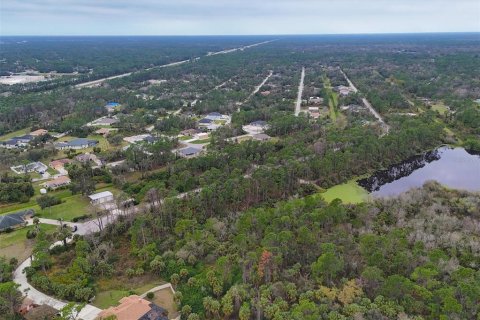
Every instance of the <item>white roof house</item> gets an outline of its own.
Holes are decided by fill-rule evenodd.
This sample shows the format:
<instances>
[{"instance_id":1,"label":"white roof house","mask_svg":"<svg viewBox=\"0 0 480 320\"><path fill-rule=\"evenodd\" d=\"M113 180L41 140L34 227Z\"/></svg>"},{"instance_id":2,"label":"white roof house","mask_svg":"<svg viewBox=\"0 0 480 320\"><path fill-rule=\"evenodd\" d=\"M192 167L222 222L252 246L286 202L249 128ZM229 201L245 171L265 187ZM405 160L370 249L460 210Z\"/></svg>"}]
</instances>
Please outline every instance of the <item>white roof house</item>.
<instances>
[{"instance_id":1,"label":"white roof house","mask_svg":"<svg viewBox=\"0 0 480 320\"><path fill-rule=\"evenodd\" d=\"M104 191L99 193L93 194L88 196L92 204L99 204L113 201L113 194L109 191Z\"/></svg>"}]
</instances>

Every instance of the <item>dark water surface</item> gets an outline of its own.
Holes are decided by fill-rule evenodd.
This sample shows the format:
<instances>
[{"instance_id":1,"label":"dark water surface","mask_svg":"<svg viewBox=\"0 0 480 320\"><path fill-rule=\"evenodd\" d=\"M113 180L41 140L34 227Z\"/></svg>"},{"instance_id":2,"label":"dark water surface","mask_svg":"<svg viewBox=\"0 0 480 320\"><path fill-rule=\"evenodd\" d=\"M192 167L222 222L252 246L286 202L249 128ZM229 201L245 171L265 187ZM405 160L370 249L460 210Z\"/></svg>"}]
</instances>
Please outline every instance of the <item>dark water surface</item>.
<instances>
[{"instance_id":1,"label":"dark water surface","mask_svg":"<svg viewBox=\"0 0 480 320\"><path fill-rule=\"evenodd\" d=\"M462 148L442 147L438 149L418 156L415 156L399 164L392 166L386 170L379 171L372 176L358 181L358 184L363 187L375 197L384 196L394 196L404 192L412 188L421 186L427 181L434 180L450 188L461 189L472 191L480 191L480 155L470 153Z\"/></svg>"}]
</instances>

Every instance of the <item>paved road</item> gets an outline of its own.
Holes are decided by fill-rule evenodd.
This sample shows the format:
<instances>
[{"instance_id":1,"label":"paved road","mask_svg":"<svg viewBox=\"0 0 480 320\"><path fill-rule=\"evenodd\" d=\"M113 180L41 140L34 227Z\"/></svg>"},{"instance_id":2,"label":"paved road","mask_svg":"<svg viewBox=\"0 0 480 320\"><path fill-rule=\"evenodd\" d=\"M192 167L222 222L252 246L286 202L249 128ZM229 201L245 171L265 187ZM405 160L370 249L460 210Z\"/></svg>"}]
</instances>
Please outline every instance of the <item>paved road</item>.
<instances>
[{"instance_id":1,"label":"paved road","mask_svg":"<svg viewBox=\"0 0 480 320\"><path fill-rule=\"evenodd\" d=\"M383 129L384 129L384 133L387 134L390 129L390 125L386 124L384 120L379 113L375 110L371 104L366 98L362 98L363 103L369 110L380 123ZM357 89L353 83L344 72L341 68L340 71L343 75L346 80L349 84L349 85L356 94L359 90Z\"/></svg>"},{"instance_id":2,"label":"paved road","mask_svg":"<svg viewBox=\"0 0 480 320\"><path fill-rule=\"evenodd\" d=\"M100 84L106 81L129 76L137 71L135 71L103 78L95 80L77 84L74 86L75 88L92 87ZM272 42L277 40L270 40L266 41L236 48L234 48L217 52L209 53L205 56L211 56L221 54L225 54L254 47ZM191 60L181 60L183 61L174 62L163 65L153 67L142 70L145 71L151 70L157 68L162 68L175 66L180 65L186 63ZM193 58L196 60L200 59L200 57L196 57L198 58Z\"/></svg>"},{"instance_id":3,"label":"paved road","mask_svg":"<svg viewBox=\"0 0 480 320\"><path fill-rule=\"evenodd\" d=\"M298 116L300 112L301 108L301 104L304 87L305 69L305 67L302 67L301 77L298 89L298 93L295 108L295 116Z\"/></svg>"},{"instance_id":4,"label":"paved road","mask_svg":"<svg viewBox=\"0 0 480 320\"><path fill-rule=\"evenodd\" d=\"M32 286L28 282L25 273L23 273L23 270L31 265L31 260L27 258L14 272L14 282L20 285L19 290L24 293L37 304L46 304L53 307L58 310L62 309L67 303L54 298L47 295L37 290ZM90 320L94 320L102 310L92 305L88 304L81 310L78 316L78 319Z\"/></svg>"},{"instance_id":5,"label":"paved road","mask_svg":"<svg viewBox=\"0 0 480 320\"><path fill-rule=\"evenodd\" d=\"M255 95L265 84L270 78L273 74L273 70L270 70L268 75L263 80L259 85L257 85L247 98L243 101L237 104L238 105L237 112L241 111L240 110L240 107L251 99L251 97Z\"/></svg>"}]
</instances>

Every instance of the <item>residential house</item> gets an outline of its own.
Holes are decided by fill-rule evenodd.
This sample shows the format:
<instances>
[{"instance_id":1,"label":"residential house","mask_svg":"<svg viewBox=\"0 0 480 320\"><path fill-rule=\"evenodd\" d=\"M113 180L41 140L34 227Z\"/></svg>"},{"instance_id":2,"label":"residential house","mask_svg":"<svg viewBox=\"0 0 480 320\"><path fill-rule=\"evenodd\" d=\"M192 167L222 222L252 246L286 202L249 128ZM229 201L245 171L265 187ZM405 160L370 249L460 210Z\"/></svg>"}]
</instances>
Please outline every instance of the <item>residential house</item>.
<instances>
[{"instance_id":1,"label":"residential house","mask_svg":"<svg viewBox=\"0 0 480 320\"><path fill-rule=\"evenodd\" d=\"M113 194L109 191L104 191L99 193L93 194L88 196L91 204L95 205L112 202L114 200L113 198Z\"/></svg>"},{"instance_id":2,"label":"residential house","mask_svg":"<svg viewBox=\"0 0 480 320\"><path fill-rule=\"evenodd\" d=\"M188 129L181 131L180 134L186 136L194 136L196 134L200 133L201 131L202 130L194 129Z\"/></svg>"},{"instance_id":3,"label":"residential house","mask_svg":"<svg viewBox=\"0 0 480 320\"><path fill-rule=\"evenodd\" d=\"M30 132L30 136L31 135L35 137L41 136L47 134L48 132L48 130L44 129L40 129L36 130L32 132Z\"/></svg>"},{"instance_id":4,"label":"residential house","mask_svg":"<svg viewBox=\"0 0 480 320\"><path fill-rule=\"evenodd\" d=\"M210 113L206 116L203 118L208 119L213 121L222 120L228 120L228 116L227 115L223 115L218 112L214 112Z\"/></svg>"},{"instance_id":5,"label":"residential house","mask_svg":"<svg viewBox=\"0 0 480 320\"><path fill-rule=\"evenodd\" d=\"M96 165L101 166L103 165L102 161L94 154L88 153L84 153L86 154L81 154L76 156L75 159L76 160L82 163L87 163L94 162Z\"/></svg>"},{"instance_id":6,"label":"residential house","mask_svg":"<svg viewBox=\"0 0 480 320\"><path fill-rule=\"evenodd\" d=\"M207 126L212 123L214 122L214 120L205 118L204 118L198 121L198 123L199 126Z\"/></svg>"},{"instance_id":7,"label":"residential house","mask_svg":"<svg viewBox=\"0 0 480 320\"><path fill-rule=\"evenodd\" d=\"M109 113L116 111L120 106L120 104L116 102L108 102L105 106L105 107Z\"/></svg>"},{"instance_id":8,"label":"residential house","mask_svg":"<svg viewBox=\"0 0 480 320\"><path fill-rule=\"evenodd\" d=\"M202 150L201 148L189 147L185 147L187 148L180 149L178 150L178 154L182 157L191 158L189 157L194 157L198 155L202 152Z\"/></svg>"},{"instance_id":9,"label":"residential house","mask_svg":"<svg viewBox=\"0 0 480 320\"><path fill-rule=\"evenodd\" d=\"M132 144L135 143L144 142L151 143L153 140L154 139L152 135L148 134L140 134L142 135L137 135L123 138L123 140L127 142Z\"/></svg>"},{"instance_id":10,"label":"residential house","mask_svg":"<svg viewBox=\"0 0 480 320\"><path fill-rule=\"evenodd\" d=\"M48 189L54 190L59 188L64 187L70 184L71 182L70 178L67 176L59 176L59 177L47 182L43 183L43 186Z\"/></svg>"},{"instance_id":11,"label":"residential house","mask_svg":"<svg viewBox=\"0 0 480 320\"><path fill-rule=\"evenodd\" d=\"M320 97L315 97L311 96L313 97L309 97L308 101L310 104L319 105L317 104L322 104L324 101L324 99Z\"/></svg>"},{"instance_id":12,"label":"residential house","mask_svg":"<svg viewBox=\"0 0 480 320\"><path fill-rule=\"evenodd\" d=\"M257 121L252 122L248 125L243 126L242 129L246 132L250 134L253 134L262 133L269 128L269 127L266 121L261 120L257 120Z\"/></svg>"},{"instance_id":13,"label":"residential house","mask_svg":"<svg viewBox=\"0 0 480 320\"><path fill-rule=\"evenodd\" d=\"M97 130L96 129L95 133L101 135L105 137L108 136L111 131L115 131L115 129L107 128L101 128Z\"/></svg>"},{"instance_id":14,"label":"residential house","mask_svg":"<svg viewBox=\"0 0 480 320\"><path fill-rule=\"evenodd\" d=\"M268 91L263 91L259 93L263 96L267 96L271 94L271 92L267 90Z\"/></svg>"},{"instance_id":15,"label":"residential house","mask_svg":"<svg viewBox=\"0 0 480 320\"><path fill-rule=\"evenodd\" d=\"M6 141L0 142L0 147L11 149L16 148L27 147L31 141L35 138L33 135L22 135L24 136L20 136L14 137Z\"/></svg>"},{"instance_id":16,"label":"residential house","mask_svg":"<svg viewBox=\"0 0 480 320\"><path fill-rule=\"evenodd\" d=\"M168 311L161 307L151 302L136 295L132 295L127 297L122 298L118 306L108 308L99 313L98 320L115 318L117 320L168 320Z\"/></svg>"},{"instance_id":17,"label":"residential house","mask_svg":"<svg viewBox=\"0 0 480 320\"><path fill-rule=\"evenodd\" d=\"M22 165L14 166L10 168L11 170L18 174L21 174L35 172L42 174L48 170L48 167L44 164L40 162L34 162L24 165Z\"/></svg>"},{"instance_id":18,"label":"residential house","mask_svg":"<svg viewBox=\"0 0 480 320\"><path fill-rule=\"evenodd\" d=\"M349 93L353 92L353 90L352 88L346 86L340 85L341 86L337 86L336 89L340 94L341 95L345 96L351 94Z\"/></svg>"},{"instance_id":19,"label":"residential house","mask_svg":"<svg viewBox=\"0 0 480 320\"><path fill-rule=\"evenodd\" d=\"M26 222L26 219L33 216L35 212L31 209L27 209L27 210L20 211L0 216L0 232L10 229L16 228L22 226L24 226Z\"/></svg>"},{"instance_id":20,"label":"residential house","mask_svg":"<svg viewBox=\"0 0 480 320\"><path fill-rule=\"evenodd\" d=\"M83 149L96 146L98 143L98 141L84 138L76 138L66 142L58 142L54 144L55 148L56 148L60 150L71 149L79 150L77 149Z\"/></svg>"},{"instance_id":21,"label":"residential house","mask_svg":"<svg viewBox=\"0 0 480 320\"><path fill-rule=\"evenodd\" d=\"M118 121L120 120L115 117L102 117L100 118L95 120L87 124L87 126L110 126L114 124L120 122Z\"/></svg>"},{"instance_id":22,"label":"residential house","mask_svg":"<svg viewBox=\"0 0 480 320\"><path fill-rule=\"evenodd\" d=\"M55 170L60 171L64 170L65 165L74 162L70 159L64 158L65 159L60 159L52 161L49 163L49 167Z\"/></svg>"}]
</instances>

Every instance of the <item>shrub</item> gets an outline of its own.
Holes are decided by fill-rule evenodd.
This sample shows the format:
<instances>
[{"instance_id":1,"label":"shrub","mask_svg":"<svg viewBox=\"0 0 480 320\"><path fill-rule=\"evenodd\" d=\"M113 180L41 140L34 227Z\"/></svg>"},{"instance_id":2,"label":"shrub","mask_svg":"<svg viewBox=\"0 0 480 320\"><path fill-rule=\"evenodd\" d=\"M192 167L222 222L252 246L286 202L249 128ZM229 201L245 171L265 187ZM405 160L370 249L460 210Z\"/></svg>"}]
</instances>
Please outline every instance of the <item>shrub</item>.
<instances>
[{"instance_id":1,"label":"shrub","mask_svg":"<svg viewBox=\"0 0 480 320\"><path fill-rule=\"evenodd\" d=\"M146 296L147 298L151 300L152 299L154 298L154 293L152 292L148 292Z\"/></svg>"}]
</instances>

